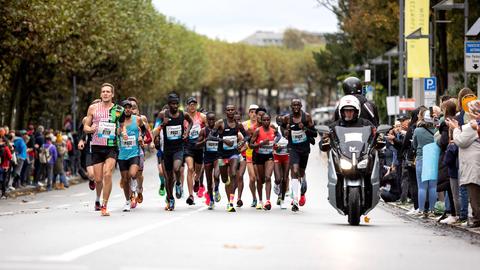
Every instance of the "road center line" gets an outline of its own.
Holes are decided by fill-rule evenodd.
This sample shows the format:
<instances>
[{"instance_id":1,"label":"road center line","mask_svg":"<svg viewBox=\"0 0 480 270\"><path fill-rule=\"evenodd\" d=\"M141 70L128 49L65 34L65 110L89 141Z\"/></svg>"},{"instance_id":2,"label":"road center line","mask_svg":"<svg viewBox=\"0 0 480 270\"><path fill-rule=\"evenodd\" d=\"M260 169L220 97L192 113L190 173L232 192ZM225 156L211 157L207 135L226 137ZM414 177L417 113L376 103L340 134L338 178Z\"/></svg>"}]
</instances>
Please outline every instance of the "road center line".
<instances>
[{"instance_id":1,"label":"road center line","mask_svg":"<svg viewBox=\"0 0 480 270\"><path fill-rule=\"evenodd\" d=\"M202 208L195 210L181 216L176 217L156 223L135 229L117 236L99 241L77 248L57 256L50 256L42 257L39 259L43 261L66 262L70 262L81 257L107 247L130 239L163 226L167 225L174 222L182 219L196 213L203 211L207 209L207 207L202 207Z\"/></svg>"}]
</instances>

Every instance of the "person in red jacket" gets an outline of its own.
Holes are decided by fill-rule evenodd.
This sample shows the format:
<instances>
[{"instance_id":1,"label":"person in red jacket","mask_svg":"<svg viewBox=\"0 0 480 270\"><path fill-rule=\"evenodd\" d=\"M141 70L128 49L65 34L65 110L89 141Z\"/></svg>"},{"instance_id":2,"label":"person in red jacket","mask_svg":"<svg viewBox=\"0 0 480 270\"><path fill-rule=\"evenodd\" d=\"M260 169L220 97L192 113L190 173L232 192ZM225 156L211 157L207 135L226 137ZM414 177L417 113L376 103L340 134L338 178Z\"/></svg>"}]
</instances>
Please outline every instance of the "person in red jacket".
<instances>
[{"instance_id":1,"label":"person in red jacket","mask_svg":"<svg viewBox=\"0 0 480 270\"><path fill-rule=\"evenodd\" d=\"M12 159L12 154L10 150L10 149L6 143L6 140L4 136L0 136L0 176L1 194L0 198L2 199L6 199L6 190L7 184L6 173L10 166L10 163Z\"/></svg>"}]
</instances>

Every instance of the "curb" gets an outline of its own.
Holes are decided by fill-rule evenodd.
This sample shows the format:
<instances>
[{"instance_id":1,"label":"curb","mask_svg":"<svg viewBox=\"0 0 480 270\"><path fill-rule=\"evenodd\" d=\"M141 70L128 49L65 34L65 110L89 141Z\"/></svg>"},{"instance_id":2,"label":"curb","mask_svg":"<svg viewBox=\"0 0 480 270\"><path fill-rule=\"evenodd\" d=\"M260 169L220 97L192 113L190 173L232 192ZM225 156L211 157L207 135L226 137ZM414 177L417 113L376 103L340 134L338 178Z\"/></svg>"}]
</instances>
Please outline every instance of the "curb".
<instances>
[{"instance_id":1,"label":"curb","mask_svg":"<svg viewBox=\"0 0 480 270\"><path fill-rule=\"evenodd\" d=\"M32 195L43 192L47 192L47 190L45 186L44 187L36 186L27 186L27 187L15 189L16 190L8 191L6 192L7 196L7 200L12 199L23 196ZM79 176L74 176L76 177L71 178L68 180L69 186L71 186L87 182L89 180L85 180Z\"/></svg>"},{"instance_id":2,"label":"curb","mask_svg":"<svg viewBox=\"0 0 480 270\"><path fill-rule=\"evenodd\" d=\"M419 218L407 215L406 216L406 212L410 210L411 205L399 205L395 203L386 203L382 201L381 204L383 208L395 213L403 218L413 222L419 223L427 227L445 231L455 232L456 233L470 236L472 244L480 245L480 228L476 228L472 229L460 226L461 225L454 225L442 224L437 222L436 218Z\"/></svg>"}]
</instances>

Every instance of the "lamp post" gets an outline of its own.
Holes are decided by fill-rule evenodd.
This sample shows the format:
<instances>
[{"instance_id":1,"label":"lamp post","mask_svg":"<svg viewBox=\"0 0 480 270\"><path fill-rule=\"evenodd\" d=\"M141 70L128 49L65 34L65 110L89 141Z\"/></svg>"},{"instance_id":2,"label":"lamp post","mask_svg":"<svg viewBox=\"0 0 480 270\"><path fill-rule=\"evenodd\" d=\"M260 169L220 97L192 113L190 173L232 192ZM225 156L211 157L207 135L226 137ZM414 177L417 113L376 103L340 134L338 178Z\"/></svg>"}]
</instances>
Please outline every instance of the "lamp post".
<instances>
[{"instance_id":1,"label":"lamp post","mask_svg":"<svg viewBox=\"0 0 480 270\"><path fill-rule=\"evenodd\" d=\"M468 5L469 7L468 0L464 0L464 3L456 3L455 4L453 0L443 0L436 5L432 7L435 11L440 10L444 10L463 9L464 11L464 45L467 40L468 24L468 16L469 12ZM467 87L468 80L467 75L465 68L466 63L464 57L464 87Z\"/></svg>"}]
</instances>

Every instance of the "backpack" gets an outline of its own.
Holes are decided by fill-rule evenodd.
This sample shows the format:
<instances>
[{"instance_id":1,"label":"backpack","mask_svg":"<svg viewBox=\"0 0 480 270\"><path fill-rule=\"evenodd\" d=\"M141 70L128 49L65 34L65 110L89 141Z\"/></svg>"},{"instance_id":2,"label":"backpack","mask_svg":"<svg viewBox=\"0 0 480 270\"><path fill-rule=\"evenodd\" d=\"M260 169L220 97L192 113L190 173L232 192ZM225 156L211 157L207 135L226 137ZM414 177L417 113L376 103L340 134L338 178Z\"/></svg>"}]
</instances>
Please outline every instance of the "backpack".
<instances>
[{"instance_id":1,"label":"backpack","mask_svg":"<svg viewBox=\"0 0 480 270\"><path fill-rule=\"evenodd\" d=\"M46 164L50 162L51 158L52 158L49 150L50 150L51 145L47 148L46 148L43 146L41 147L39 155L39 160L41 164Z\"/></svg>"},{"instance_id":2,"label":"backpack","mask_svg":"<svg viewBox=\"0 0 480 270\"><path fill-rule=\"evenodd\" d=\"M73 152L73 145L71 140L69 138L66 143L66 147L68 152L71 153Z\"/></svg>"}]
</instances>

